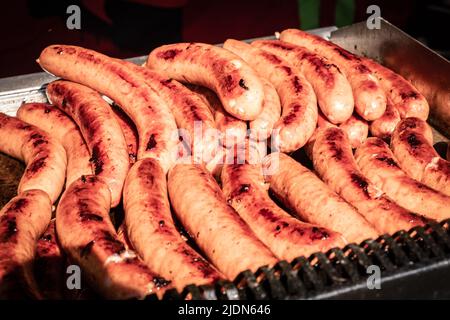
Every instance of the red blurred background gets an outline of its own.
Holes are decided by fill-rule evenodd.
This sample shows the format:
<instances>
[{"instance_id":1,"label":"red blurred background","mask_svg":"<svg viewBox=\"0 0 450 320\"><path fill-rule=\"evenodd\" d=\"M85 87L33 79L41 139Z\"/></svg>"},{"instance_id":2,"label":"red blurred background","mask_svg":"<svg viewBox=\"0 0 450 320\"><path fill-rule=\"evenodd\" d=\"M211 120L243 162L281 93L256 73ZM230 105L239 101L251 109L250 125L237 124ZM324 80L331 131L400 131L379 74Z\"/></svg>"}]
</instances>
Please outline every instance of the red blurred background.
<instances>
[{"instance_id":1,"label":"red blurred background","mask_svg":"<svg viewBox=\"0 0 450 320\"><path fill-rule=\"evenodd\" d=\"M197 41L211 43L220 43L229 38L243 39L270 35L277 31L290 27L300 27L301 0L272 1L268 0L250 1L224 0L209 1L205 0L109 0L49 1L16 0L14 1L2 1L0 13L0 30L1 36L0 59L0 77L36 72L40 70L35 61L42 49L49 44L58 43L79 45L97 50L109 55L123 58L147 54L153 48L165 43L184 41ZM364 1L354 0L354 6L351 14L354 22L367 19L366 7L371 4L379 4L382 16L411 34L425 41L446 54L448 49L448 40L435 34L441 30L449 30L448 26L450 7L449 1ZM338 0L321 0L317 26L326 26L335 25L335 13ZM81 9L81 30L69 30L66 26L66 21L69 16L65 11L70 4L78 4Z\"/></svg>"}]
</instances>

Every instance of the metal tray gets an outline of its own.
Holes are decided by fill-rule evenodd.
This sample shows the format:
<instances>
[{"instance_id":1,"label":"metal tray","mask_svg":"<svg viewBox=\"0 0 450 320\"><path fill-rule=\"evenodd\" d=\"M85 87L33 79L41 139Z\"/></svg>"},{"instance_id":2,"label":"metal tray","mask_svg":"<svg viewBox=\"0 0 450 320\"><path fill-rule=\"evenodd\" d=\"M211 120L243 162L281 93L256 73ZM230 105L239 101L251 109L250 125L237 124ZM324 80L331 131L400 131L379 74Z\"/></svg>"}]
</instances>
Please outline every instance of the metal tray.
<instances>
[{"instance_id":1,"label":"metal tray","mask_svg":"<svg viewBox=\"0 0 450 320\"><path fill-rule=\"evenodd\" d=\"M281 261L273 268L262 267L255 273L244 271L233 281L220 281L210 286L187 286L181 293L170 289L163 298L168 300L189 299L210 299L227 300L250 299L262 300L269 299L366 299L389 298L450 298L450 253L450 220L441 223L420 227L407 231L400 231L393 235L384 235L375 240L366 241L360 244L350 244L341 249L335 248L326 253L316 253L308 258L300 257L291 262ZM24 102L48 102L45 93L45 85L57 78L44 72L0 79L0 111L14 116L19 106ZM0 207L14 195L17 189L17 183L23 169L19 161L0 154ZM369 289L367 267L374 265L380 268L380 289ZM337 30L336 26L308 31L329 39L331 32ZM435 143L440 144L448 141L441 133L433 129ZM138 64L142 64L146 60L146 56L128 59ZM157 299L153 294L149 299Z\"/></svg>"}]
</instances>

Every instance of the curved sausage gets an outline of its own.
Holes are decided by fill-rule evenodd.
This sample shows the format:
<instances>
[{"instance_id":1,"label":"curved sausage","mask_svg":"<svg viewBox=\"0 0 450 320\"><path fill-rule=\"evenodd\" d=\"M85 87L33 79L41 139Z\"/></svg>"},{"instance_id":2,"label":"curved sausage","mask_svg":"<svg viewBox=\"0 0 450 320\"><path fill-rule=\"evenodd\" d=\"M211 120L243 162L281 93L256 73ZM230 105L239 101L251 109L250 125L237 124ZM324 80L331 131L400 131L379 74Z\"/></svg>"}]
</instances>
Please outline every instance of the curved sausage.
<instances>
[{"instance_id":1,"label":"curved sausage","mask_svg":"<svg viewBox=\"0 0 450 320\"><path fill-rule=\"evenodd\" d=\"M31 261L33 261L35 254L37 241L45 231L51 219L52 203L46 192L37 189L33 190L29 189L12 198L0 211L0 298L4 299L20 297L20 289L22 289L36 298L42 298L37 288L33 273Z\"/></svg>"},{"instance_id":2,"label":"curved sausage","mask_svg":"<svg viewBox=\"0 0 450 320\"><path fill-rule=\"evenodd\" d=\"M253 69L237 56L230 52L221 48L207 44L199 43L179 43L175 44L165 45L155 49L149 54L146 64L146 66L159 72L165 76L180 81L201 85L207 87L216 92L221 101L223 106L227 112L239 119L244 120L254 120L262 110L264 97L263 86L259 78Z\"/></svg>"},{"instance_id":3,"label":"curved sausage","mask_svg":"<svg viewBox=\"0 0 450 320\"><path fill-rule=\"evenodd\" d=\"M401 118L412 117L416 117L425 120L428 118L429 112L429 106L427 101L423 95L408 81L400 75L368 58L362 60L364 64L370 68L378 78L380 84L387 96L398 111L399 111Z\"/></svg>"},{"instance_id":4,"label":"curved sausage","mask_svg":"<svg viewBox=\"0 0 450 320\"><path fill-rule=\"evenodd\" d=\"M79 84L67 81L58 80L49 84L46 89L47 95L50 101L60 109L69 115L78 125L91 154L91 161L93 164L94 174L100 176L108 185L111 191L112 202L112 206L115 207L119 204L125 178L129 168L129 159L126 142L121 128L109 106L96 91Z\"/></svg>"},{"instance_id":5,"label":"curved sausage","mask_svg":"<svg viewBox=\"0 0 450 320\"><path fill-rule=\"evenodd\" d=\"M432 188L450 196L450 162L441 158L434 148L432 142L433 142L431 129L426 122L418 118L404 118L395 129L391 139L391 147L400 167L412 178Z\"/></svg>"},{"instance_id":6,"label":"curved sausage","mask_svg":"<svg viewBox=\"0 0 450 320\"><path fill-rule=\"evenodd\" d=\"M248 269L254 271L264 265L273 265L278 261L275 257L263 243L259 241L251 230L227 202L219 186L202 165L177 164L168 173L168 188L170 200L176 215L200 248L214 265L229 279L233 279L241 272Z\"/></svg>"},{"instance_id":7,"label":"curved sausage","mask_svg":"<svg viewBox=\"0 0 450 320\"><path fill-rule=\"evenodd\" d=\"M35 259L33 266L34 276L36 280L38 289L39 291L45 299L64 299L64 290L66 270L65 269L65 257L57 241L55 219L53 219L48 226L47 229L37 242Z\"/></svg>"},{"instance_id":8,"label":"curved sausage","mask_svg":"<svg viewBox=\"0 0 450 320\"><path fill-rule=\"evenodd\" d=\"M278 58L284 59L293 66L299 69L305 77L311 84L317 97L318 104L321 110L328 120L334 124L338 124L346 121L352 115L354 108L354 103L352 89L347 79L341 72L339 68L327 59L303 47L287 42L276 40L256 40L251 43L252 45L277 55Z\"/></svg>"},{"instance_id":9,"label":"curved sausage","mask_svg":"<svg viewBox=\"0 0 450 320\"><path fill-rule=\"evenodd\" d=\"M354 242L359 243L367 239L373 239L377 237L378 233L376 229L362 217L357 210L334 192L312 172L293 159L289 156L282 153L272 153L265 158L264 163L265 167L273 166L277 161L278 169L271 174L265 175L266 181L268 181L271 189L276 197L287 207L293 210L301 220L341 233L348 242Z\"/></svg>"},{"instance_id":10,"label":"curved sausage","mask_svg":"<svg viewBox=\"0 0 450 320\"><path fill-rule=\"evenodd\" d=\"M51 136L59 140L66 152L67 158L66 181L65 185L68 186L75 180L84 175L92 174L93 172L89 151L79 130L77 125L73 122L69 116L54 106L42 103L27 103L20 106L17 112L17 118L33 125L45 131Z\"/></svg>"},{"instance_id":11,"label":"curved sausage","mask_svg":"<svg viewBox=\"0 0 450 320\"><path fill-rule=\"evenodd\" d=\"M414 226L427 224L427 219L412 213L396 204L384 196L382 192L372 184L368 180L360 171L353 156L351 147L348 139L345 133L339 128L325 128L318 131L313 148L313 161L315 170L325 183L326 183L345 200L355 207L380 233L393 233L400 230L408 230Z\"/></svg>"},{"instance_id":12,"label":"curved sausage","mask_svg":"<svg viewBox=\"0 0 450 320\"><path fill-rule=\"evenodd\" d=\"M277 92L275 88L269 81L264 78L261 78L264 88L264 101L263 108L261 112L256 119L249 122L250 136L252 139L261 141L269 138L272 133L272 131L280 117L281 113L281 104L280 99Z\"/></svg>"},{"instance_id":13,"label":"curved sausage","mask_svg":"<svg viewBox=\"0 0 450 320\"><path fill-rule=\"evenodd\" d=\"M336 65L341 70L348 80L353 90L354 106L357 113L363 118L368 121L374 120L382 116L386 108L386 96L374 72L363 63L362 59L331 42L317 36L295 29L287 29L282 32L280 36L280 40L303 46L326 58Z\"/></svg>"},{"instance_id":14,"label":"curved sausage","mask_svg":"<svg viewBox=\"0 0 450 320\"><path fill-rule=\"evenodd\" d=\"M168 282L148 269L137 256L134 251L126 250L124 245L119 239L109 217L111 195L108 187L99 176L90 176L84 176L72 183L62 196L57 209L56 218L56 229L61 246L73 262L80 266L88 282L103 296L109 299L119 299L142 298L151 293L155 293L161 296L168 287Z\"/></svg>"},{"instance_id":15,"label":"curved sausage","mask_svg":"<svg viewBox=\"0 0 450 320\"><path fill-rule=\"evenodd\" d=\"M401 206L407 209L432 219L442 220L450 217L450 196L447 196L409 177L399 167L388 145L382 140L378 138L369 138L363 145L358 148L355 154L355 158L362 172L376 187L380 189L391 199Z\"/></svg>"},{"instance_id":16,"label":"curved sausage","mask_svg":"<svg viewBox=\"0 0 450 320\"><path fill-rule=\"evenodd\" d=\"M369 129L371 134L376 137L383 139L390 139L393 131L400 120L400 115L398 110L392 103L388 98L385 114L379 118L370 123Z\"/></svg>"},{"instance_id":17,"label":"curved sausage","mask_svg":"<svg viewBox=\"0 0 450 320\"><path fill-rule=\"evenodd\" d=\"M331 230L301 221L291 216L275 204L268 195L268 189L265 184L261 165L239 164L232 164L223 166L222 175L222 188L227 201L238 213L243 220L247 223L258 238L280 259L289 261L301 256L308 256L316 252L324 252L333 247L339 247L345 244L341 235Z\"/></svg>"},{"instance_id":18,"label":"curved sausage","mask_svg":"<svg viewBox=\"0 0 450 320\"><path fill-rule=\"evenodd\" d=\"M166 171L175 162L178 141L178 134L175 121L166 104L153 89L146 85L142 79L116 60L92 50L74 46L58 45L50 45L41 52L38 62L44 70L60 77L83 84L109 97L126 112L136 126L139 136L138 159L149 157L158 159Z\"/></svg>"},{"instance_id":19,"label":"curved sausage","mask_svg":"<svg viewBox=\"0 0 450 320\"><path fill-rule=\"evenodd\" d=\"M206 163L210 161L217 152L218 147L218 139L211 130L215 130L216 127L212 113L205 101L196 94L175 80L166 78L154 71L122 60L119 61L126 65L135 73L143 78L146 84L158 92L159 96L167 103L175 119L178 128L186 130L190 134L191 151L194 155L195 159Z\"/></svg>"},{"instance_id":20,"label":"curved sausage","mask_svg":"<svg viewBox=\"0 0 450 320\"><path fill-rule=\"evenodd\" d=\"M233 147L236 144L241 143L245 139L247 132L247 123L244 121L234 117L226 112L222 105L222 103L214 92L207 88L202 86L186 84L188 88L197 94L206 102L214 116L214 120L217 128L221 133L221 142L224 147L229 148Z\"/></svg>"},{"instance_id":21,"label":"curved sausage","mask_svg":"<svg viewBox=\"0 0 450 320\"><path fill-rule=\"evenodd\" d=\"M340 124L339 128L345 132L350 142L352 148L356 148L362 144L368 137L369 127L368 123L358 115L354 114L346 121Z\"/></svg>"},{"instance_id":22,"label":"curved sausage","mask_svg":"<svg viewBox=\"0 0 450 320\"><path fill-rule=\"evenodd\" d=\"M172 281L173 285L182 291L184 287L190 284L200 285L213 283L221 278L219 272L213 267L184 241L175 227L171 214L167 191L166 176L163 170L154 159L144 159L137 162L131 169L126 180L124 190L124 199L125 221L128 237L136 250L149 268L164 277Z\"/></svg>"},{"instance_id":23,"label":"curved sausage","mask_svg":"<svg viewBox=\"0 0 450 320\"><path fill-rule=\"evenodd\" d=\"M124 244L126 249L129 250L135 250L133 246L128 237L125 223L123 222L119 227L117 230L117 235L119 240Z\"/></svg>"},{"instance_id":24,"label":"curved sausage","mask_svg":"<svg viewBox=\"0 0 450 320\"><path fill-rule=\"evenodd\" d=\"M292 152L304 146L313 133L317 122L317 101L312 87L300 72L291 67L287 62L270 53L240 41L229 39L224 43L224 47L240 56L246 61L263 77L270 81L276 89L280 98L282 109L282 115L275 125L273 130L279 130L274 136L281 152Z\"/></svg>"},{"instance_id":25,"label":"curved sausage","mask_svg":"<svg viewBox=\"0 0 450 320\"><path fill-rule=\"evenodd\" d=\"M114 114L115 118L119 124L122 130L124 136L128 151L130 167L135 163L137 158L138 144L139 137L137 132L136 127L130 118L117 106L113 105L111 108Z\"/></svg>"},{"instance_id":26,"label":"curved sausage","mask_svg":"<svg viewBox=\"0 0 450 320\"><path fill-rule=\"evenodd\" d=\"M67 162L66 153L62 145L44 131L34 126L13 117L0 113L0 152L3 152L15 158L22 160L26 163L26 169L20 181L18 189L18 193L33 189L39 189L45 191L53 202L57 200L62 190L64 185Z\"/></svg>"}]
</instances>

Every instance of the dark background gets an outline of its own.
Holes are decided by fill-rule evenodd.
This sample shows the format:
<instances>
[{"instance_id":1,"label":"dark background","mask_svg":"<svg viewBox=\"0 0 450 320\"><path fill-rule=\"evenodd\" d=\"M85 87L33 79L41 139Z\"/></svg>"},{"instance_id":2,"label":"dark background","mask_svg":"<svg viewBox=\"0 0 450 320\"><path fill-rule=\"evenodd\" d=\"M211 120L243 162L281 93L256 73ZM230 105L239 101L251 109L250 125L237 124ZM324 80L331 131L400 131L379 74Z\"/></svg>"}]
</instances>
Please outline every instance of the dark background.
<instances>
[{"instance_id":1,"label":"dark background","mask_svg":"<svg viewBox=\"0 0 450 320\"><path fill-rule=\"evenodd\" d=\"M267 0L252 1L220 0L213 1L203 0L71 0L50 1L14 0L0 3L0 77L36 72L40 70L35 61L42 49L49 44L58 43L79 45L97 50L109 55L123 58L147 54L152 48L165 43L184 41L195 41L211 43L219 43L228 38L243 39L270 35L285 28L292 27L298 28L302 26L300 14L302 0L271 1ZM354 9L348 12L354 22L367 20L366 7L374 3L380 6L382 16L410 34L424 42L447 57L450 49L448 33L450 25L450 0L422 1L376 1L354 0ZM340 0L321 0L317 20L319 24L312 27L336 25L335 17L336 7ZM78 4L81 9L81 30L67 30L66 23L68 16L66 9L70 4Z\"/></svg>"}]
</instances>

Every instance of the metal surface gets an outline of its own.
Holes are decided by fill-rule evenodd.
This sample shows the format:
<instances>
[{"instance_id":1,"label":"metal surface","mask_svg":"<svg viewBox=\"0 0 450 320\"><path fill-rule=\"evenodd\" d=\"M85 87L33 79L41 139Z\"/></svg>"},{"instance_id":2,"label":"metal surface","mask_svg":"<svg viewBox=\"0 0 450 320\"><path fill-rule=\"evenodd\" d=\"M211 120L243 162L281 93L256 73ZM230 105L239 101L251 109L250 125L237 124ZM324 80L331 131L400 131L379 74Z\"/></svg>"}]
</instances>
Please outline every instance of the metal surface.
<instances>
[{"instance_id":1,"label":"metal surface","mask_svg":"<svg viewBox=\"0 0 450 320\"><path fill-rule=\"evenodd\" d=\"M381 29L368 29L365 21L333 31L331 35L331 40L349 51L375 59L408 79L427 99L430 105L430 122L450 139L450 62L385 20L381 18Z\"/></svg>"}]
</instances>

